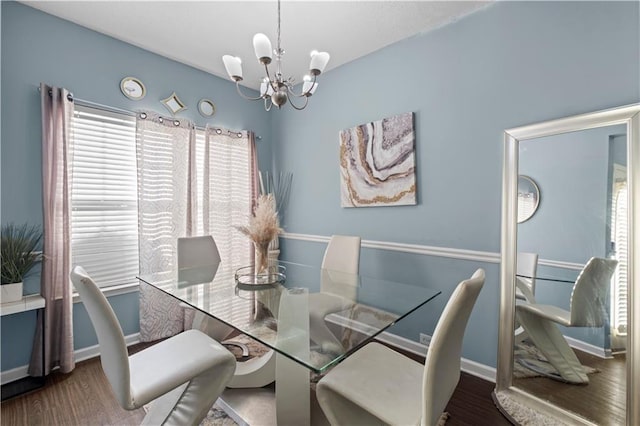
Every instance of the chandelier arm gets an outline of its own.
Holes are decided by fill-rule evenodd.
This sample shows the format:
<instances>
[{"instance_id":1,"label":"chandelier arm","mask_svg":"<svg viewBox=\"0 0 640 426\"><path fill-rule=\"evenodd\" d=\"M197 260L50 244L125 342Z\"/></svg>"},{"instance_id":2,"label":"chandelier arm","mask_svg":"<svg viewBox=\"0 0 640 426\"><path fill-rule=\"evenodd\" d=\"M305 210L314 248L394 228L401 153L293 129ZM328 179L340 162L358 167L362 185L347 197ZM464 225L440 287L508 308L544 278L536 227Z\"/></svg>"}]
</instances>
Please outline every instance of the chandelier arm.
<instances>
[{"instance_id":1,"label":"chandelier arm","mask_svg":"<svg viewBox=\"0 0 640 426\"><path fill-rule=\"evenodd\" d=\"M270 111L273 105L273 102L272 102L270 97L265 97L264 100L264 105L265 109L267 112Z\"/></svg>"},{"instance_id":2,"label":"chandelier arm","mask_svg":"<svg viewBox=\"0 0 640 426\"><path fill-rule=\"evenodd\" d=\"M269 72L268 66L265 63L265 70L268 80L268 82L274 92L275 92L278 90L274 85Z\"/></svg>"},{"instance_id":3,"label":"chandelier arm","mask_svg":"<svg viewBox=\"0 0 640 426\"><path fill-rule=\"evenodd\" d=\"M288 86L289 92L296 97L308 97L307 95L313 90L316 85L316 77L314 74L312 83L309 89L309 90L301 92L300 94L295 93L291 85ZM304 81L303 83L303 88L304 86Z\"/></svg>"},{"instance_id":4,"label":"chandelier arm","mask_svg":"<svg viewBox=\"0 0 640 426\"><path fill-rule=\"evenodd\" d=\"M305 96L305 101L303 106L301 107L296 106L292 98L289 98L289 104L295 109L300 111L301 110L305 109L308 103L308 100L309 98Z\"/></svg>"},{"instance_id":5,"label":"chandelier arm","mask_svg":"<svg viewBox=\"0 0 640 426\"><path fill-rule=\"evenodd\" d=\"M256 98L247 96L244 94L242 92L240 88L239 81L236 81L236 88L239 95L245 99L248 100L256 101L257 100L263 99L263 96L257 97Z\"/></svg>"}]
</instances>

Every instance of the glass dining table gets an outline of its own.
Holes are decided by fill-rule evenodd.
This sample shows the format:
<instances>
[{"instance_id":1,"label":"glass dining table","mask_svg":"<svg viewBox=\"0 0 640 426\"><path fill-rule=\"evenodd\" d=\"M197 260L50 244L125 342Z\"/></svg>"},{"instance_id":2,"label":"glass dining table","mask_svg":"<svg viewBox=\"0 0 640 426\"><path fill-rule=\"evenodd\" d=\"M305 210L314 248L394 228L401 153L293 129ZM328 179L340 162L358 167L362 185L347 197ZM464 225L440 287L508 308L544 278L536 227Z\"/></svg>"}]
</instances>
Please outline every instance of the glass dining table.
<instances>
[{"instance_id":1,"label":"glass dining table","mask_svg":"<svg viewBox=\"0 0 640 426\"><path fill-rule=\"evenodd\" d=\"M309 381L310 372L321 374L353 353L387 329L438 296L440 291L423 285L397 282L359 274L352 274L295 263L279 261L260 274L255 274L252 267L240 268L223 262L217 265L161 271L156 273L139 275L138 279L189 306L198 312L221 322L269 348L269 352L261 358L270 357L271 361L260 360L255 371L249 369L248 378L251 374L264 375L266 370L274 369L275 389L275 419L266 419L262 406L258 424L311 424ZM220 399L244 401L243 393L229 388ZM238 362L236 376L247 374L243 364L251 364ZM250 387L244 377L240 388ZM241 417L230 404L226 407Z\"/></svg>"}]
</instances>

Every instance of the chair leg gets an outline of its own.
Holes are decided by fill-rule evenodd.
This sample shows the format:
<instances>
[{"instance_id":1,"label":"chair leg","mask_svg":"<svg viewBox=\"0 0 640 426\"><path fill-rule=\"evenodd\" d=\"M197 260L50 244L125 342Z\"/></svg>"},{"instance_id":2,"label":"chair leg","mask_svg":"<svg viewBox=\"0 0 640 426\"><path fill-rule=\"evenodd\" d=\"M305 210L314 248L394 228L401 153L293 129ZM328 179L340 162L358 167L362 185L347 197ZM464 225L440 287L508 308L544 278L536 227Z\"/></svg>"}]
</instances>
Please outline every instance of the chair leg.
<instances>
[{"instance_id":1,"label":"chair leg","mask_svg":"<svg viewBox=\"0 0 640 426\"><path fill-rule=\"evenodd\" d=\"M560 332L557 326L553 322L524 310L516 310L516 315L518 320L528 334L534 344L545 356L551 365L557 369L564 381L574 384L588 384L589 380L580 362Z\"/></svg>"},{"instance_id":2,"label":"chair leg","mask_svg":"<svg viewBox=\"0 0 640 426\"><path fill-rule=\"evenodd\" d=\"M172 391L153 401L150 409L141 424L146 425L161 425L165 426L197 425L205 418L208 412L225 388L235 371L235 358L230 352L221 350L221 359L218 363L194 378L186 384L180 386Z\"/></svg>"},{"instance_id":3,"label":"chair leg","mask_svg":"<svg viewBox=\"0 0 640 426\"><path fill-rule=\"evenodd\" d=\"M248 357L249 355L249 350L247 345L243 343L230 340L226 340L220 343L225 346L234 346L240 348L242 352L242 357Z\"/></svg>"}]
</instances>

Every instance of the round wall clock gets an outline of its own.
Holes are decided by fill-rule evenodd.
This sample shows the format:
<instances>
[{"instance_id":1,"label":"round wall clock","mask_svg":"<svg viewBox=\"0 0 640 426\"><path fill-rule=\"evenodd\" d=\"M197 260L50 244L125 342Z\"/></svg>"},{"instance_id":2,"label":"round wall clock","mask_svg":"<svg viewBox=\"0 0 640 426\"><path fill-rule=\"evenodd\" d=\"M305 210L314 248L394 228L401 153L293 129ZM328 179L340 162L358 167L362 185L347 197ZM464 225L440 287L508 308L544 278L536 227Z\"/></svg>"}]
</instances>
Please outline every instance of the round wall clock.
<instances>
[{"instance_id":1,"label":"round wall clock","mask_svg":"<svg viewBox=\"0 0 640 426\"><path fill-rule=\"evenodd\" d=\"M123 94L128 98L134 100L140 100L145 96L146 92L145 86L143 84L139 79L132 77L126 77L121 80L120 87Z\"/></svg>"}]
</instances>

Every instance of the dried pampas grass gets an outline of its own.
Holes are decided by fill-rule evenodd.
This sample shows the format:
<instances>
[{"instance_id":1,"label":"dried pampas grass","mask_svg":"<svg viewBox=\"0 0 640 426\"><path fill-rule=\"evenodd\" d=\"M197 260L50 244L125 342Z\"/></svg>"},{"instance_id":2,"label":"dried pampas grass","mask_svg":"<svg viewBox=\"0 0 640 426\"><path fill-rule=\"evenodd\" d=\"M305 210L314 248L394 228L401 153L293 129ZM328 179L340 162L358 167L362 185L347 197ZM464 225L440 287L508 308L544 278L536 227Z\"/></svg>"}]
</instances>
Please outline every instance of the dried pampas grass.
<instances>
[{"instance_id":1,"label":"dried pampas grass","mask_svg":"<svg viewBox=\"0 0 640 426\"><path fill-rule=\"evenodd\" d=\"M264 195L260 195L257 200L257 204L252 216L250 217L248 226L236 227L240 232L247 236L257 245L268 245L282 230L279 225L278 214L276 208L275 200L273 194L268 194Z\"/></svg>"}]
</instances>

